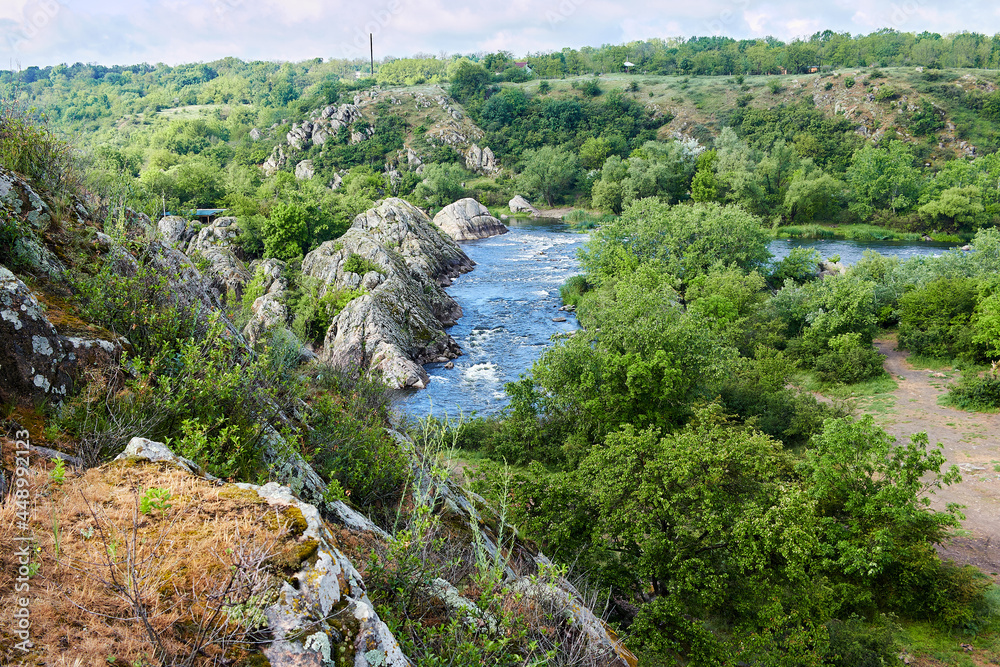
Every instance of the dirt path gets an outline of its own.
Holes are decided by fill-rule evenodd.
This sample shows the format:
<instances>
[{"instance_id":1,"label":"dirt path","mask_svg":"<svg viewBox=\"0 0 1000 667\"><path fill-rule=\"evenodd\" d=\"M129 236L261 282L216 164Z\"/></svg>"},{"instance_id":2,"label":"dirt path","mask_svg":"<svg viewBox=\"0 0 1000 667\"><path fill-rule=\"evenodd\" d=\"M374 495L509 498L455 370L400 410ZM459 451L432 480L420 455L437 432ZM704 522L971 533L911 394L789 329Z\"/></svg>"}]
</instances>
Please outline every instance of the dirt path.
<instances>
[{"instance_id":1,"label":"dirt path","mask_svg":"<svg viewBox=\"0 0 1000 667\"><path fill-rule=\"evenodd\" d=\"M893 393L894 405L875 417L886 430L900 441L905 441L914 433L926 431L931 445L942 443L949 464L958 466L962 475L962 482L937 491L931 498L933 508L943 509L948 502L964 505L966 536L956 538L940 549L942 555L961 563L972 563L1000 582L1000 508L1000 415L965 412L938 404L938 398L943 395L956 372L913 369L906 359L906 353L895 350L895 340L876 340L876 345L886 357L885 368L898 382L899 388Z\"/></svg>"}]
</instances>

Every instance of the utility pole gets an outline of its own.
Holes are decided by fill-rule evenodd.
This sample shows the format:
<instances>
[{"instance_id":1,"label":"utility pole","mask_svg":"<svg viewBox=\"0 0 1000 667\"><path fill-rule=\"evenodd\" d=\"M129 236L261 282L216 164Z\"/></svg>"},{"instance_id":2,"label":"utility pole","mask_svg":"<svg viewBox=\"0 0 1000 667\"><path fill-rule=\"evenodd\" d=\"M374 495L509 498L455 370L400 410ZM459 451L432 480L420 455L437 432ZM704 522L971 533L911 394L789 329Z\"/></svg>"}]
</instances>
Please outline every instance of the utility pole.
<instances>
[{"instance_id":1,"label":"utility pole","mask_svg":"<svg viewBox=\"0 0 1000 667\"><path fill-rule=\"evenodd\" d=\"M371 68L371 75L373 79L375 76L374 68L373 45L373 33L370 33L370 46Z\"/></svg>"}]
</instances>

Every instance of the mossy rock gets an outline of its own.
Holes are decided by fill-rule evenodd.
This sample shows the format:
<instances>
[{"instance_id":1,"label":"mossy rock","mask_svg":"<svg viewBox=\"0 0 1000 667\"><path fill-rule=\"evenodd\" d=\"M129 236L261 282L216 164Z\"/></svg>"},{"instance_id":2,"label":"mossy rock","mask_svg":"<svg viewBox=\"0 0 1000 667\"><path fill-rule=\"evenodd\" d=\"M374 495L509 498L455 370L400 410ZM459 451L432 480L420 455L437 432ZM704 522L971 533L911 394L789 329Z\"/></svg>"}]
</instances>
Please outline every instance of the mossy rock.
<instances>
[{"instance_id":1,"label":"mossy rock","mask_svg":"<svg viewBox=\"0 0 1000 667\"><path fill-rule=\"evenodd\" d=\"M246 489L233 485L228 485L219 492L219 497L221 498L245 502L249 504L266 504L266 502L254 489Z\"/></svg>"},{"instance_id":2,"label":"mossy rock","mask_svg":"<svg viewBox=\"0 0 1000 667\"><path fill-rule=\"evenodd\" d=\"M290 547L274 558L273 563L276 567L283 571L293 573L301 571L310 560L316 560L319 546L319 542L313 538L299 543L293 543Z\"/></svg>"}]
</instances>

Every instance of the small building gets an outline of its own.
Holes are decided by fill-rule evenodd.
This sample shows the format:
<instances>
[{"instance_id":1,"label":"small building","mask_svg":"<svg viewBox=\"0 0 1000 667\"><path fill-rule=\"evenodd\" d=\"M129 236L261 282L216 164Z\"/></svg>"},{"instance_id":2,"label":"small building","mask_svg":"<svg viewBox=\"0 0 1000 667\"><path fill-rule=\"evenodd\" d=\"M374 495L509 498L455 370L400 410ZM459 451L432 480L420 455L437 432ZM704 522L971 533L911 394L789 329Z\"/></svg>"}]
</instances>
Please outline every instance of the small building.
<instances>
[{"instance_id":1,"label":"small building","mask_svg":"<svg viewBox=\"0 0 1000 667\"><path fill-rule=\"evenodd\" d=\"M623 64L625 68L625 72L628 73L630 72L630 68L634 67L635 65L629 61L626 60Z\"/></svg>"},{"instance_id":2,"label":"small building","mask_svg":"<svg viewBox=\"0 0 1000 667\"><path fill-rule=\"evenodd\" d=\"M218 217L228 209L196 209L192 217L204 224L210 224Z\"/></svg>"},{"instance_id":3,"label":"small building","mask_svg":"<svg viewBox=\"0 0 1000 667\"><path fill-rule=\"evenodd\" d=\"M512 64L520 69L525 70L528 74L532 74L532 69L527 61L516 61Z\"/></svg>"},{"instance_id":4,"label":"small building","mask_svg":"<svg viewBox=\"0 0 1000 667\"><path fill-rule=\"evenodd\" d=\"M816 73L820 71L820 66L817 65L807 66L807 73Z\"/></svg>"}]
</instances>

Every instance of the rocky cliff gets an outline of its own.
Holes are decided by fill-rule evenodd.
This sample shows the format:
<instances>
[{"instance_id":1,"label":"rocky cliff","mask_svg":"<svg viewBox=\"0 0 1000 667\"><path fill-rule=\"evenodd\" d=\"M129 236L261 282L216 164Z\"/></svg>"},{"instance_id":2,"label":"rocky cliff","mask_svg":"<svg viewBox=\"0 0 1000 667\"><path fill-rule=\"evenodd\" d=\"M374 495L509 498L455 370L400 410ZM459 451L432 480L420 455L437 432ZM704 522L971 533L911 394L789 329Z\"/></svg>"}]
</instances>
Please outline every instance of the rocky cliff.
<instances>
[{"instance_id":1,"label":"rocky cliff","mask_svg":"<svg viewBox=\"0 0 1000 667\"><path fill-rule=\"evenodd\" d=\"M436 228L422 211L402 199L390 198L357 217L351 228L339 239L325 243L305 257L301 266L304 274L320 280L327 288L363 288L366 293L350 302L333 320L326 335L321 358L342 368L377 371L390 386L423 388L429 379L421 364L454 358L461 353L457 344L445 330L462 315L461 307L441 289L458 275L472 269L474 264L455 243Z\"/></svg>"}]
</instances>

